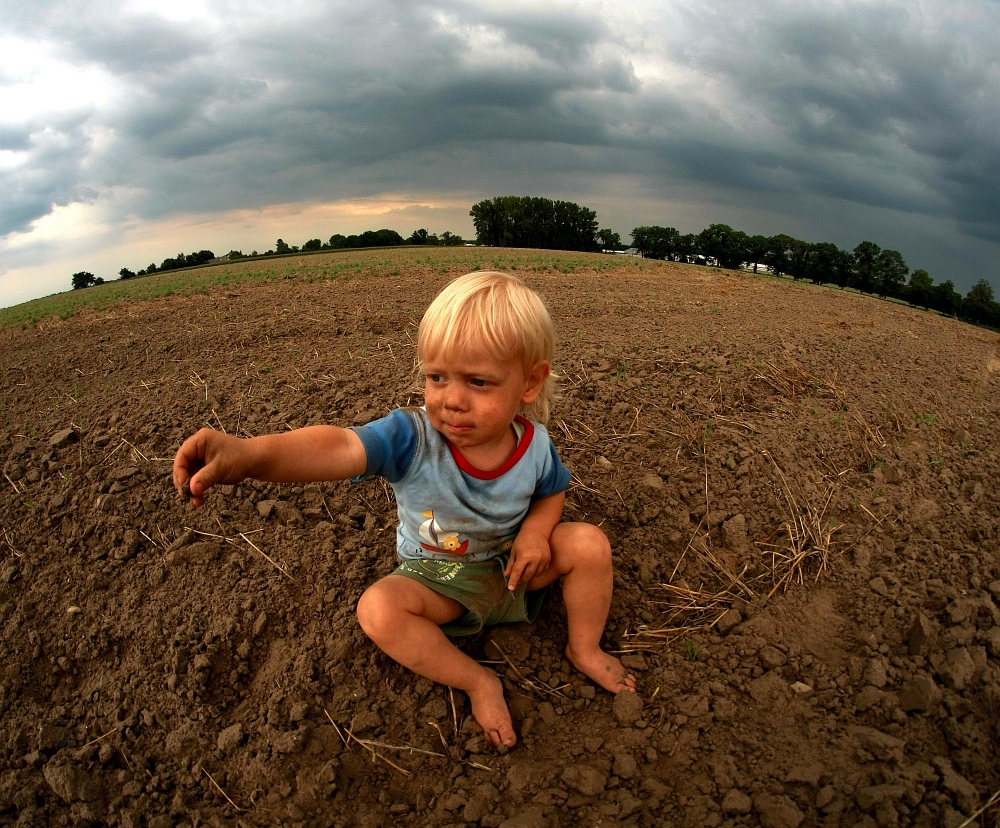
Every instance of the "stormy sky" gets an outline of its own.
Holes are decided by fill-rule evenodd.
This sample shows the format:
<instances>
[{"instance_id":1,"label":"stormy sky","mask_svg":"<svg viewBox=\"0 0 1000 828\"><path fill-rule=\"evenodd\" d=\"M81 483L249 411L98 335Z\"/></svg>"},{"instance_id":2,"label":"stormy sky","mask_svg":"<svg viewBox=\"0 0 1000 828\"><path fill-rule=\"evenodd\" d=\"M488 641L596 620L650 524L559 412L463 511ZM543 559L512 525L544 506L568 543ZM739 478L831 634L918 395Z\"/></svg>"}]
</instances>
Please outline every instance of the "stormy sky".
<instances>
[{"instance_id":1,"label":"stormy sky","mask_svg":"<svg viewBox=\"0 0 1000 828\"><path fill-rule=\"evenodd\" d=\"M108 280L182 252L269 249L279 235L290 244L388 226L406 236L418 227L473 237L469 206L495 195L533 195L572 200L596 210L600 224L627 236L636 225L659 224L694 233L718 221L753 234L784 234L852 249L864 239L901 252L910 269L925 268L938 283L950 278L962 294L984 277L1000 295L1000 3L953 0L633 2L354 0L191 0L116 2L0 0L0 307L70 288L71 273L86 269Z\"/></svg>"}]
</instances>

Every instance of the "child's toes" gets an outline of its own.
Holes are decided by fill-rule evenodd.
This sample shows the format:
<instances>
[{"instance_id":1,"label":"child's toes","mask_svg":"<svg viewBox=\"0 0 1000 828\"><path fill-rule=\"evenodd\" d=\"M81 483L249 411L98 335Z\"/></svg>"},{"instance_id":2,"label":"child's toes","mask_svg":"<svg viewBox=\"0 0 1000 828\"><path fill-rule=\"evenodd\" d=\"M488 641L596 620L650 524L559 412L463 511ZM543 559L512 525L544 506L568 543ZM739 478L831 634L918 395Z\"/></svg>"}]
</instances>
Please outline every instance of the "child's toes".
<instances>
[{"instance_id":1,"label":"child's toes","mask_svg":"<svg viewBox=\"0 0 1000 828\"><path fill-rule=\"evenodd\" d=\"M631 672L626 672L621 679L621 685L618 691L620 692L626 690L633 692L636 692L637 688L637 684L635 676Z\"/></svg>"},{"instance_id":2,"label":"child's toes","mask_svg":"<svg viewBox=\"0 0 1000 828\"><path fill-rule=\"evenodd\" d=\"M517 740L512 727L508 725L502 724L498 727L483 730L492 747L504 753L515 745Z\"/></svg>"},{"instance_id":3,"label":"child's toes","mask_svg":"<svg viewBox=\"0 0 1000 828\"><path fill-rule=\"evenodd\" d=\"M598 648L594 648L581 654L567 646L565 651L568 658L574 666L603 688L612 694L616 694L624 690L635 692L636 688L636 680L618 658Z\"/></svg>"}]
</instances>

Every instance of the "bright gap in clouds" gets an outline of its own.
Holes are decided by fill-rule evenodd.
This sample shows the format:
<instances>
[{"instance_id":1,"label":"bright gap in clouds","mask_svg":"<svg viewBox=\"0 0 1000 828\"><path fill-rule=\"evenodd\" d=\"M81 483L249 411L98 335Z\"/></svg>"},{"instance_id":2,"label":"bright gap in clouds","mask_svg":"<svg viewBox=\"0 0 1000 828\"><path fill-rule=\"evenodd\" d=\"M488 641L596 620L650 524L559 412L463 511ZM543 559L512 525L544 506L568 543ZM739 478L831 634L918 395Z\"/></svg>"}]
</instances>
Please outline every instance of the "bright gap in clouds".
<instances>
[{"instance_id":1,"label":"bright gap in clouds","mask_svg":"<svg viewBox=\"0 0 1000 828\"><path fill-rule=\"evenodd\" d=\"M440 30L461 40L464 46L460 59L464 68L468 70L501 73L505 71L544 71L548 68L547 63L537 52L523 45L510 42L501 27L482 24L464 24L451 12L439 12L434 15L434 19Z\"/></svg>"},{"instance_id":2,"label":"bright gap in clouds","mask_svg":"<svg viewBox=\"0 0 1000 828\"><path fill-rule=\"evenodd\" d=\"M49 46L38 42L27 43L17 38L0 38L0 78L4 81L0 88L0 110L6 123L28 124L44 115L50 121L53 112L81 111L109 100L112 93L112 79L102 70L94 66L74 65L54 57Z\"/></svg>"},{"instance_id":3,"label":"bright gap in clouds","mask_svg":"<svg viewBox=\"0 0 1000 828\"><path fill-rule=\"evenodd\" d=\"M208 20L215 17L210 10L211 4L202 0L172 0L168 3L161 0L133 0L124 7L126 12L134 14L148 14L176 22L182 22L196 19L203 20Z\"/></svg>"}]
</instances>

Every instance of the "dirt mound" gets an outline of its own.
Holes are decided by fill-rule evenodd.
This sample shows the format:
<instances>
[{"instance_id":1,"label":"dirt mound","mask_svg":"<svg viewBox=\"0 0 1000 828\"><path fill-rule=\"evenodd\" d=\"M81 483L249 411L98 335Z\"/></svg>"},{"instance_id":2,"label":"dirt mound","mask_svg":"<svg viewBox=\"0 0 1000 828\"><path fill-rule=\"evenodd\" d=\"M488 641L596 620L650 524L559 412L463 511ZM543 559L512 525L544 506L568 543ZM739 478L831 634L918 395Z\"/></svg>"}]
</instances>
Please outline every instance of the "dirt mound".
<instances>
[{"instance_id":1,"label":"dirt mound","mask_svg":"<svg viewBox=\"0 0 1000 828\"><path fill-rule=\"evenodd\" d=\"M391 267L362 266L350 280L249 284L0 332L2 384L0 534L0 824L35 825L580 825L962 825L1000 788L1000 462L1000 337L950 320L870 298L730 272L646 262L572 270L517 270L547 298L560 333L561 396L551 429L573 477L567 515L603 525L616 551L616 594L606 640L640 676L641 700L598 692L562 658L566 627L557 594L534 625L496 629L462 645L503 673L521 744L506 757L491 753L468 716L467 699L398 668L365 640L352 613L360 592L394 565L392 492L379 482L298 486L243 484L191 513L169 487L170 461L181 440L204 424L245 436L316 423L359 424L420 397L412 391L413 341L420 312L447 279L469 268L408 255Z\"/></svg>"}]
</instances>

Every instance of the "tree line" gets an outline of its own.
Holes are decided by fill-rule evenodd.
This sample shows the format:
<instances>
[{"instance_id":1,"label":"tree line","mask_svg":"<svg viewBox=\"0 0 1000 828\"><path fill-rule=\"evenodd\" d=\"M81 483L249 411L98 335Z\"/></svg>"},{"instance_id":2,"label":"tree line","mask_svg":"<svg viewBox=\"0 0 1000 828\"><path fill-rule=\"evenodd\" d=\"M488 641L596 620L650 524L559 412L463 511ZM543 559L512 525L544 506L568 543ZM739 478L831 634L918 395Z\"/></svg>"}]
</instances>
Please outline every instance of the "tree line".
<instances>
[{"instance_id":1,"label":"tree line","mask_svg":"<svg viewBox=\"0 0 1000 828\"><path fill-rule=\"evenodd\" d=\"M937 284L926 270L916 269L911 272L899 251L883 248L871 241L863 241L851 251L846 251L829 242L808 242L783 234L773 236L751 235L724 224L713 224L696 234L682 234L674 227L644 226L632 230L633 247L644 257L663 260L714 265L729 269L745 268L757 273L761 267L778 276L789 276L796 281L805 279L817 284L856 289L860 292L899 299L920 307L959 317L975 323L1000 329L1000 307L994 298L992 286L985 280L978 281L963 299L950 280Z\"/></svg>"},{"instance_id":2,"label":"tree line","mask_svg":"<svg viewBox=\"0 0 1000 828\"><path fill-rule=\"evenodd\" d=\"M465 240L459 235L446 231L439 235L430 233L423 227L412 232L410 236L404 239L399 233L393 230L385 229L374 231L366 231L362 234L345 236L341 234L333 234L326 243L317 238L307 241L300 249L304 252L326 250L397 246L406 245L465 246ZM269 251L261 255L285 254L299 252L300 247L291 247L279 238L274 251Z\"/></svg>"},{"instance_id":3,"label":"tree line","mask_svg":"<svg viewBox=\"0 0 1000 828\"><path fill-rule=\"evenodd\" d=\"M961 318L974 323L1000 329L1000 307L987 280L978 281L963 298L950 279L937 285L925 269L910 270L900 253L866 240L849 252L829 242L807 242L782 233L773 236L751 235L724 224L712 224L697 234L683 234L674 227L644 226L634 228L631 233L634 250L645 258L746 269L813 282L906 301L910 304ZM620 235L609 229L599 229L596 211L575 203L536 196L498 196L475 203L470 210L478 245L585 251L623 251ZM224 259L232 260L326 250L409 245L465 246L463 237L446 231L436 236L422 227L404 239L396 230L370 230L357 235L334 234L325 242L318 238L307 240L301 247L289 245L279 237L273 249L261 253L232 250ZM203 250L188 254L183 253L135 272L123 267L119 272L121 280L215 261L212 251ZM86 271L72 275L74 290L105 281Z\"/></svg>"},{"instance_id":4,"label":"tree line","mask_svg":"<svg viewBox=\"0 0 1000 828\"><path fill-rule=\"evenodd\" d=\"M326 243L317 238L306 241L302 246L290 245L279 237L273 249L260 253L255 250L248 254L234 249L218 260L211 250L203 250L189 254L181 253L166 259L158 265L154 262L135 272L124 266L119 272L120 281L182 268L193 267L216 261L228 261L325 250L350 249L407 245L464 246L466 242L461 236L447 231L436 235L421 227L405 239L397 232L389 229L371 230L355 235L333 234ZM77 290L105 283L104 279L88 271L73 273L71 280L72 289Z\"/></svg>"},{"instance_id":5,"label":"tree line","mask_svg":"<svg viewBox=\"0 0 1000 828\"><path fill-rule=\"evenodd\" d=\"M950 280L937 285L925 269L910 270L899 251L883 248L871 241L863 241L850 253L829 242L806 242L782 233L774 236L751 235L724 224L713 224L696 234L682 234L674 227L642 226L631 231L634 249L645 258L714 265L731 269L747 268L757 274L762 267L773 274L846 288L851 287L865 293L901 299L917 306L960 317L975 323L1000 329L1000 306L994 299L992 286L981 279L963 299ZM623 249L619 235L610 229L599 229L595 211L574 203L537 197L501 196L477 202L470 211L479 244L502 247L522 247L583 251Z\"/></svg>"}]
</instances>

